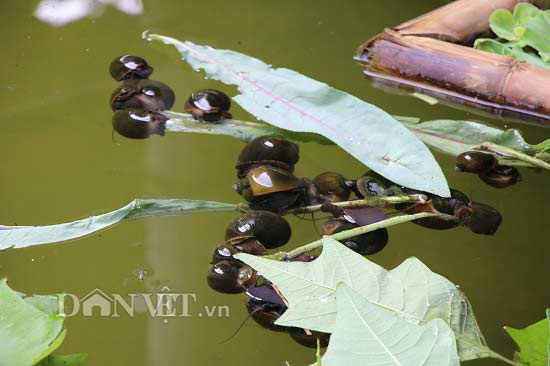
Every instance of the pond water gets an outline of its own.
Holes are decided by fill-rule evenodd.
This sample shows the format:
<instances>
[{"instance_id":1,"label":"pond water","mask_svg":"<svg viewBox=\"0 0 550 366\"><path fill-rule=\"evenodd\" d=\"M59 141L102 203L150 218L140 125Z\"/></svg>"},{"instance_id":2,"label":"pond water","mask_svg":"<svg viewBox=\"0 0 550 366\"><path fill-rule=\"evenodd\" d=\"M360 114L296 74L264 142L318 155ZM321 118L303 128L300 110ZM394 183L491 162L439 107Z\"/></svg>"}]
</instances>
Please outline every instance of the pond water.
<instances>
[{"instance_id":1,"label":"pond water","mask_svg":"<svg viewBox=\"0 0 550 366\"><path fill-rule=\"evenodd\" d=\"M229 137L172 134L138 142L111 135L111 112L107 100L116 84L106 71L112 58L126 52L143 56L156 68L153 77L169 84L178 95L174 109L182 111L185 98L193 91L207 87L218 88L234 96L235 89L204 78L184 64L173 49L141 40L141 33L146 30L243 52L278 66L291 68L351 93L394 114L434 118L464 119L477 117L441 105L433 106L409 97L389 95L371 86L352 59L355 47L387 26L397 24L443 4L442 0L357 1L255 1L251 0L188 2L173 0L144 0L142 15L130 15L109 6L102 12L56 28L32 16L37 2L4 0L0 14L3 43L0 97L2 167L0 171L0 224L41 225L68 221L113 210L136 198L185 198L240 202L240 197L230 189L235 179L234 163L243 143ZM250 320L231 341L219 344L236 330L246 315L243 296L217 294L206 286L205 275L214 246L222 241L225 228L235 214L214 213L189 216L141 219L123 223L110 230L73 242L0 252L0 277L8 277L11 287L25 293L71 293L81 298L97 287L108 294L155 293L165 286L175 293L195 293L197 302L190 305L191 317L163 319L141 312L134 316L106 317L77 315L66 320L68 336L58 353L88 352L88 365L285 365L304 365L313 362L314 352L295 343L287 334L267 332ZM473 175L456 173L452 157L436 155L451 185L498 209L505 219L495 237L478 236L463 228L437 232L406 223L390 229L390 241L385 250L370 259L389 269L413 255L460 286L470 299L487 341L495 350L511 357L514 345L502 329L503 324L521 328L541 319L550 303L550 252L547 204L550 200L549 175L523 170L523 182L504 190L491 189ZM296 175L312 177L324 171L335 170L352 179L361 175L366 167L338 148L303 143ZM291 247L319 238L310 222L292 218L293 234ZM549 130L515 124L533 144L549 136ZM230 317L198 316L205 306L228 305ZM237 119L252 118L236 106L232 112ZM471 365L500 364L497 360L472 361ZM503 121L491 121L498 126L505 126Z\"/></svg>"}]
</instances>

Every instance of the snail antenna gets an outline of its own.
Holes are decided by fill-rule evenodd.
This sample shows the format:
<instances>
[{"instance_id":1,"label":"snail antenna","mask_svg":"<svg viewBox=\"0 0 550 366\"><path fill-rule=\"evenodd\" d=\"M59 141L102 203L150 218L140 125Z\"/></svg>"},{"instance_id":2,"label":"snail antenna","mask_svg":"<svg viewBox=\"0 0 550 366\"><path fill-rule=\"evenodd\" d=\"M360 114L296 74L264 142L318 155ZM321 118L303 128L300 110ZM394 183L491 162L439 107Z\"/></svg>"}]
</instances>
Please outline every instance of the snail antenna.
<instances>
[{"instance_id":1,"label":"snail antenna","mask_svg":"<svg viewBox=\"0 0 550 366\"><path fill-rule=\"evenodd\" d=\"M238 327L234 333L232 334L227 338L222 341L221 341L217 344L224 344L228 342L234 338L240 331L246 323L251 317L252 315L261 310L261 308L259 308L252 311L252 312L248 314Z\"/></svg>"}]
</instances>

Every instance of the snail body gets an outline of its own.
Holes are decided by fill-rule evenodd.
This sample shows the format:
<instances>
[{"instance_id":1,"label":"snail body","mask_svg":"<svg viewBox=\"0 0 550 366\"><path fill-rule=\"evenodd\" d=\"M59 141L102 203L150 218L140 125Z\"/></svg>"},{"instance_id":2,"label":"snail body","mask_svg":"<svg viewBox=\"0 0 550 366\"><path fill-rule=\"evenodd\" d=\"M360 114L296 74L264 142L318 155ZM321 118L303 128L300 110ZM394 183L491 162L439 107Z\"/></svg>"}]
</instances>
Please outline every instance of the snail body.
<instances>
[{"instance_id":1,"label":"snail body","mask_svg":"<svg viewBox=\"0 0 550 366\"><path fill-rule=\"evenodd\" d=\"M254 321L266 329L274 331L286 331L288 327L280 326L275 324L276 320L287 310L287 306L272 286L265 285L263 286L258 286L248 289L246 293L248 296L246 303L246 307L248 312Z\"/></svg>"}]
</instances>

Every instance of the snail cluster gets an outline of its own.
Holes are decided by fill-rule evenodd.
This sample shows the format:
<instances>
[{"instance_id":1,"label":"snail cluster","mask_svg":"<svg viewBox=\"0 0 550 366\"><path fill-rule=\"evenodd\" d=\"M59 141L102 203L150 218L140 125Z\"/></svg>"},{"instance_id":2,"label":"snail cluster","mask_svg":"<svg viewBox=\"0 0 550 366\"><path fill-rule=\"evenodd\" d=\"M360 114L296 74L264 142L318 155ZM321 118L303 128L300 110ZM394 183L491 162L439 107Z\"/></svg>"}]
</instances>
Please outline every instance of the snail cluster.
<instances>
[{"instance_id":1,"label":"snail cluster","mask_svg":"<svg viewBox=\"0 0 550 366\"><path fill-rule=\"evenodd\" d=\"M246 307L250 317L263 327L269 330L287 332L300 344L316 348L317 339L326 347L330 335L297 328L287 328L274 323L286 311L288 304L275 286L260 275L252 268L235 258L236 253L246 253L259 256L267 255L269 250L278 248L288 243L291 237L291 227L282 214L298 212L305 206L319 205L320 211L331 214L322 225L322 235L328 235L381 221L387 218L385 211L377 207L340 207L334 203L348 201L353 193L358 199L417 194L427 195L428 199L423 202L403 203L392 206L397 210L407 214L426 212L445 214L446 217L433 216L412 221L426 228L442 230L464 225L474 233L491 235L495 233L503 219L496 209L482 203L472 202L463 192L452 189L450 198L444 198L399 186L373 172L369 172L353 181L336 172L325 172L312 179L296 177L294 169L299 160L299 145L278 136L261 136L247 143L239 154L236 165L237 179L234 189L246 200L251 211L246 212L232 221L225 230L225 241L215 248L207 275L207 283L214 290L228 294L246 293ZM388 231L383 228L340 241L347 247L363 255L370 255L380 252L388 242ZM311 253L302 253L293 257L284 257L284 261L310 262L317 257Z\"/></svg>"},{"instance_id":2,"label":"snail cluster","mask_svg":"<svg viewBox=\"0 0 550 366\"><path fill-rule=\"evenodd\" d=\"M395 204L393 208L405 214L412 214L424 212L442 214L413 221L417 225L436 230L450 229L462 225L479 234L493 235L501 224L502 218L497 210L483 203L473 202L462 192L451 188L451 197L445 198L400 186L371 171L353 181L336 172L325 172L311 179L298 177L293 173L299 160L299 145L278 136L260 136L247 143L238 155L236 167L237 181L233 188L248 202L248 210L236 218L226 228L224 242L215 248L207 275L207 283L212 289L225 294L247 294L246 307L251 318L264 328L274 331L287 332L297 342L308 347L327 346L330 334L314 332L305 329L279 326L274 323L287 309L288 303L276 287L252 268L234 257L238 252L261 256L288 243L291 237L291 228L283 214L300 212L305 206L315 206L320 211L331 215L322 223L322 235L329 235L381 221L387 218L386 212L378 207L337 204L349 200L352 195L359 199L418 194L427 197L425 201ZM155 134L164 135L168 119L161 113L174 105L175 95L171 88L161 82L148 79L154 70L144 59L137 56L125 55L114 59L109 68L113 78L121 83L112 94L110 104L113 111L113 128L125 137L141 139ZM515 183L520 178L516 169L499 165L495 156L478 152L469 152L458 157L457 168L478 174L482 180L496 187L504 187ZM231 104L229 97L220 91L208 89L193 93L185 102L184 109L200 122L213 123L232 118L229 112ZM388 230L383 228L341 240L342 244L362 255L373 255L384 249L388 242ZM292 262L311 262L318 256L303 252L292 257L288 255L281 260Z\"/></svg>"},{"instance_id":3,"label":"snail cluster","mask_svg":"<svg viewBox=\"0 0 550 366\"><path fill-rule=\"evenodd\" d=\"M482 181L491 186L497 188L506 188L522 180L518 171L515 167L501 165L493 154L486 153L478 151L470 151L458 155L456 161L456 169L459 171L473 173L478 175Z\"/></svg>"},{"instance_id":4,"label":"snail cluster","mask_svg":"<svg viewBox=\"0 0 550 366\"><path fill-rule=\"evenodd\" d=\"M109 70L112 78L122 83L115 88L110 98L110 105L113 112L112 124L115 131L126 137L136 139L143 139L155 134L163 136L165 134L167 118L160 112L171 109L175 101L175 95L172 89L162 82L149 79L154 70L142 57L131 55L124 55L114 59L110 65ZM232 118L228 111L230 107L230 98L221 91L208 89L195 92L186 101L184 109L196 119L205 122L216 122L222 119Z\"/></svg>"}]
</instances>

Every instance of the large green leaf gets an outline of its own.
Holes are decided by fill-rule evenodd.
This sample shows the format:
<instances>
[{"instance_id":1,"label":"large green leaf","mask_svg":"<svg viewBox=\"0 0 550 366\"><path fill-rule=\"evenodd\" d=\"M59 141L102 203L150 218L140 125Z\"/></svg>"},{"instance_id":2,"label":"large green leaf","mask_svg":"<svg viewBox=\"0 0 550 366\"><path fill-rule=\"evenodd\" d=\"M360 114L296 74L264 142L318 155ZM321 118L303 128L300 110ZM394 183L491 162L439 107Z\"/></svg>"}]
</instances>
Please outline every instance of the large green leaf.
<instances>
[{"instance_id":1,"label":"large green leaf","mask_svg":"<svg viewBox=\"0 0 550 366\"><path fill-rule=\"evenodd\" d=\"M9 288L6 279L1 279L0 284L0 366L31 366L55 350L60 344L64 337L65 333L62 329L64 316L57 314L59 297L53 296L32 297L32 301L28 301ZM57 310L51 313L52 308Z\"/></svg>"},{"instance_id":2,"label":"large green leaf","mask_svg":"<svg viewBox=\"0 0 550 366\"><path fill-rule=\"evenodd\" d=\"M516 358L523 364L531 366L550 366L550 308L546 312L546 318L523 329L516 329L509 327L505 327L506 332L510 335L519 347L519 352L516 353Z\"/></svg>"},{"instance_id":3,"label":"large green leaf","mask_svg":"<svg viewBox=\"0 0 550 366\"><path fill-rule=\"evenodd\" d=\"M416 134L421 140L429 146L442 152L455 156L470 150L476 145L486 142L491 142L503 146L509 147L525 154L532 155L543 149L550 140L548 140L538 145L531 145L526 142L519 131L514 129L503 130L472 121L444 120L435 120L418 123L404 123L406 127Z\"/></svg>"},{"instance_id":4,"label":"large green leaf","mask_svg":"<svg viewBox=\"0 0 550 366\"><path fill-rule=\"evenodd\" d=\"M376 172L393 181L402 185L443 196L449 196L450 192L443 173L427 147L386 112L353 96L291 70L283 68L276 69L258 59L229 50L220 50L187 42L182 42L173 38L153 34L146 37L150 40L158 40L176 47L186 61L196 70L203 69L208 77L237 86L240 94L232 98L254 116L280 128L300 132L310 132L317 133L331 140Z\"/></svg>"},{"instance_id":5,"label":"large green leaf","mask_svg":"<svg viewBox=\"0 0 550 366\"><path fill-rule=\"evenodd\" d=\"M100 215L72 222L45 226L12 227L0 228L0 250L13 247L18 248L64 241L86 236L109 227L125 219L133 219L148 216L179 215L217 211L235 211L239 205L208 201L177 199L136 199L120 209Z\"/></svg>"},{"instance_id":6,"label":"large green leaf","mask_svg":"<svg viewBox=\"0 0 550 366\"><path fill-rule=\"evenodd\" d=\"M372 303L345 284L341 283L337 285L336 294L337 309L336 324L326 353L322 359L322 364L328 366L371 365L421 366L458 366L459 362L454 334L446 323L440 319L434 319L425 324L413 324L387 309Z\"/></svg>"},{"instance_id":7,"label":"large green leaf","mask_svg":"<svg viewBox=\"0 0 550 366\"><path fill-rule=\"evenodd\" d=\"M335 293L337 284L341 282L345 283L374 304L385 308L415 323L424 324L434 319L440 318L451 327L457 339L459 356L462 361L483 357L489 357L494 354L487 346L478 326L469 301L455 285L444 277L434 273L416 258L409 258L393 270L388 271L351 250L329 237L323 237L323 253L312 263L281 262L245 254L237 254L238 258L254 268L278 287L289 302L289 309L277 320L278 325L292 326L332 333L336 327L336 308Z\"/></svg>"}]
</instances>

